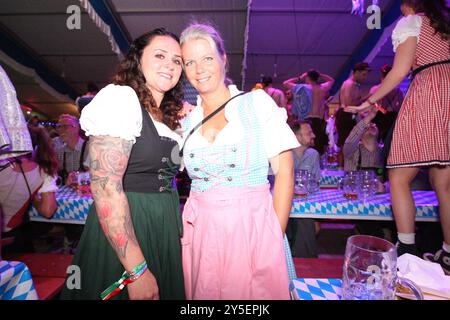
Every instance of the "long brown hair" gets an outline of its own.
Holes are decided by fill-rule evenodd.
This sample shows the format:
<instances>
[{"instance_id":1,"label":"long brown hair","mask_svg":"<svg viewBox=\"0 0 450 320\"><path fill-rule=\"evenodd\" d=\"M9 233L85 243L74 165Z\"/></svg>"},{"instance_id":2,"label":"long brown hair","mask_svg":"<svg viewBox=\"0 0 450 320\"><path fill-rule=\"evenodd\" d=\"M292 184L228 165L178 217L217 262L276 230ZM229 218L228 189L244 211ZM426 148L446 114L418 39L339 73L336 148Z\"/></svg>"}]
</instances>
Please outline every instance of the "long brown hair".
<instances>
[{"instance_id":1,"label":"long brown hair","mask_svg":"<svg viewBox=\"0 0 450 320\"><path fill-rule=\"evenodd\" d=\"M54 148L53 143L46 129L45 128L29 126L29 130L32 142L34 149L33 160L38 164L39 168L47 174L51 176L55 176L57 172L58 168L58 162L56 153Z\"/></svg>"},{"instance_id":2,"label":"long brown hair","mask_svg":"<svg viewBox=\"0 0 450 320\"><path fill-rule=\"evenodd\" d=\"M450 11L446 4L446 0L402 0L401 3L402 5L406 5L412 8L417 13L423 13L430 19L432 27L434 28L436 33L439 33L444 40L448 40L450 35Z\"/></svg>"},{"instance_id":3,"label":"long brown hair","mask_svg":"<svg viewBox=\"0 0 450 320\"><path fill-rule=\"evenodd\" d=\"M113 83L117 85L127 85L134 89L142 106L157 120L161 121L173 130L179 127L179 113L182 108L182 102L183 94L181 77L175 87L165 93L159 109L150 91L146 85L146 81L142 71L140 62L144 49L152 40L156 36L168 36L179 42L178 37L174 34L165 30L164 28L158 28L142 35L133 41L127 54L120 64L118 72L113 79Z\"/></svg>"}]
</instances>

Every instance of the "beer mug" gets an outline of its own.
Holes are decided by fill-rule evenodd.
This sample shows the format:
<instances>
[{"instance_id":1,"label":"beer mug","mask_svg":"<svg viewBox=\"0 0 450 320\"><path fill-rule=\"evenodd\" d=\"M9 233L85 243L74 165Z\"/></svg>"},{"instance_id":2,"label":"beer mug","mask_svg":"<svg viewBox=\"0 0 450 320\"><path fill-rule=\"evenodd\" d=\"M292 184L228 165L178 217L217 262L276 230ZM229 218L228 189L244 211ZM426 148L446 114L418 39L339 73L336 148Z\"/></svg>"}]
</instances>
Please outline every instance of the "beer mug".
<instances>
[{"instance_id":1,"label":"beer mug","mask_svg":"<svg viewBox=\"0 0 450 320\"><path fill-rule=\"evenodd\" d=\"M319 181L316 178L311 172L306 173L308 174L307 185L308 194L311 195L315 194L319 191L320 187Z\"/></svg>"},{"instance_id":2,"label":"beer mug","mask_svg":"<svg viewBox=\"0 0 450 320\"><path fill-rule=\"evenodd\" d=\"M308 181L309 175L307 170L300 170L296 172L295 173L295 182L294 191L295 195L301 197L305 197L305 199L308 195Z\"/></svg>"},{"instance_id":3,"label":"beer mug","mask_svg":"<svg viewBox=\"0 0 450 320\"><path fill-rule=\"evenodd\" d=\"M361 235L352 236L347 240L343 270L343 276L342 299L347 300L391 300L395 299L396 291L398 287L407 287L417 300L423 300L423 295L419 287L411 281L397 276L397 253L395 245L386 240L371 236Z\"/></svg>"},{"instance_id":4,"label":"beer mug","mask_svg":"<svg viewBox=\"0 0 450 320\"><path fill-rule=\"evenodd\" d=\"M343 193L344 198L348 200L357 200L359 195L361 181L359 173L356 171L348 171L342 179L341 182L341 186Z\"/></svg>"},{"instance_id":5,"label":"beer mug","mask_svg":"<svg viewBox=\"0 0 450 320\"><path fill-rule=\"evenodd\" d=\"M378 180L377 180L375 172L372 170L361 170L360 173L360 178L361 182L360 187L360 199L361 197L364 201L365 200L374 196L378 189Z\"/></svg>"}]
</instances>

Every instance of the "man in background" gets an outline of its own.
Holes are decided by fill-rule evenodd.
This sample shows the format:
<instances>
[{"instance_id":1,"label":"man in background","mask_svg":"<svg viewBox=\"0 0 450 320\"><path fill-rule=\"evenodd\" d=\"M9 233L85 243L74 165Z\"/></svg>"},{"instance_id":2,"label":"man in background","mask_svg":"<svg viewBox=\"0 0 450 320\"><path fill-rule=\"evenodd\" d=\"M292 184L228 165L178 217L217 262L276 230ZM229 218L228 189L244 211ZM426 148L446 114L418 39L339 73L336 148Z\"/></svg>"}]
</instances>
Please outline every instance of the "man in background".
<instances>
[{"instance_id":1,"label":"man in background","mask_svg":"<svg viewBox=\"0 0 450 320\"><path fill-rule=\"evenodd\" d=\"M82 109L88 104L92 101L93 97L99 92L99 87L98 89L97 85L90 81L87 85L87 92L82 96L77 98L75 102L78 108L78 110L81 114Z\"/></svg>"},{"instance_id":2,"label":"man in background","mask_svg":"<svg viewBox=\"0 0 450 320\"><path fill-rule=\"evenodd\" d=\"M361 87L366 80L371 69L368 63L364 62L360 62L354 65L351 76L342 84L339 93L339 108L336 113L336 130L338 134L337 146L342 149L338 156L340 166L344 166L344 160L342 150L344 144L348 136L356 124L356 120L354 115L344 111L343 107L348 106L357 106L366 100Z\"/></svg>"},{"instance_id":3,"label":"man in background","mask_svg":"<svg viewBox=\"0 0 450 320\"><path fill-rule=\"evenodd\" d=\"M388 132L395 122L398 113L403 102L404 96L402 92L398 86L378 102L387 111L386 114L379 112L375 118L374 121L380 131L379 136L382 141L385 140ZM392 67L389 63L380 67L381 78L381 82L386 78L387 74L391 71ZM380 84L373 86L370 90L370 96L382 85Z\"/></svg>"},{"instance_id":4,"label":"man in background","mask_svg":"<svg viewBox=\"0 0 450 320\"><path fill-rule=\"evenodd\" d=\"M293 149L294 163L294 173L304 169L311 174L311 177L319 182L320 178L320 157L318 152L313 148L315 136L309 122L307 121L298 121L291 127L300 143L300 147ZM318 258L316 239L316 235L319 229L319 224L313 219L305 219L289 218L288 225L286 231L288 239L290 242L294 257L307 258Z\"/></svg>"},{"instance_id":5,"label":"man in background","mask_svg":"<svg viewBox=\"0 0 450 320\"><path fill-rule=\"evenodd\" d=\"M64 114L59 117L57 125L57 130L59 137L54 138L53 141L58 159L59 173L65 184L70 182L68 178L72 172L81 171L86 171L88 156L87 141L82 138L80 134L81 131L79 121L76 117L68 114Z\"/></svg>"},{"instance_id":6,"label":"man in background","mask_svg":"<svg viewBox=\"0 0 450 320\"><path fill-rule=\"evenodd\" d=\"M286 89L295 90L298 85L305 82L305 87L310 91L311 99L311 107L305 118L310 120L311 126L316 137L315 142L316 148L320 154L324 153L329 141L326 132L326 121L328 110L326 102L329 95L329 92L334 83L334 79L328 75L319 72L316 70L312 69L299 76L286 80L283 84Z\"/></svg>"}]
</instances>

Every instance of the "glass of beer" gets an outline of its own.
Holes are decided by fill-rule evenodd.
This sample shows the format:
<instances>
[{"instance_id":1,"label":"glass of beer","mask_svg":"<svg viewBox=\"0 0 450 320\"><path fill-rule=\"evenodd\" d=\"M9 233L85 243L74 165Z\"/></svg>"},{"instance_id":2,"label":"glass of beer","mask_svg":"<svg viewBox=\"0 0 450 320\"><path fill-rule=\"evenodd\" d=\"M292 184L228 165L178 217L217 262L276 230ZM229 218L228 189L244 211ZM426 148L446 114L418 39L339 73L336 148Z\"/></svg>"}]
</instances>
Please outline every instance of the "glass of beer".
<instances>
[{"instance_id":1,"label":"glass of beer","mask_svg":"<svg viewBox=\"0 0 450 320\"><path fill-rule=\"evenodd\" d=\"M343 196L348 200L357 200L358 198L360 186L360 176L358 172L356 171L348 171L343 178L341 184L342 184Z\"/></svg>"},{"instance_id":2,"label":"glass of beer","mask_svg":"<svg viewBox=\"0 0 450 320\"><path fill-rule=\"evenodd\" d=\"M295 173L295 183L294 192L297 197L307 198L308 194L308 181L309 175L307 170L300 170L296 172Z\"/></svg>"}]
</instances>

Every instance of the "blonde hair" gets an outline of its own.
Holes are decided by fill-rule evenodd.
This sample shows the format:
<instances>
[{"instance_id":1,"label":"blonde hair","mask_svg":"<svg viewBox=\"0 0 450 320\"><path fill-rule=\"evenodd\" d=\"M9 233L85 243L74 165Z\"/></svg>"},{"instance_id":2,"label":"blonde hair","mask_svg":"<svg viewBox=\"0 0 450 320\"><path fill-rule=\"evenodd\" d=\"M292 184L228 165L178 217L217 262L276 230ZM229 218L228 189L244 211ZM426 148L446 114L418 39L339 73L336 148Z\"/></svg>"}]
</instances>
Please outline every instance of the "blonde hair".
<instances>
[{"instance_id":1,"label":"blonde hair","mask_svg":"<svg viewBox=\"0 0 450 320\"><path fill-rule=\"evenodd\" d=\"M192 23L182 31L180 38L180 45L182 46L186 41L194 39L204 39L210 42L216 50L219 55L223 56L226 54L223 40L219 32L210 24Z\"/></svg>"},{"instance_id":2,"label":"blonde hair","mask_svg":"<svg viewBox=\"0 0 450 320\"><path fill-rule=\"evenodd\" d=\"M190 40L203 39L209 42L211 46L215 49L220 58L224 64L224 68L223 70L225 83L229 84L233 82L227 77L228 65L228 61L226 57L226 53L223 39L220 34L218 30L209 23L203 23L193 22L183 30L180 36L180 44L182 47L184 43Z\"/></svg>"}]
</instances>

